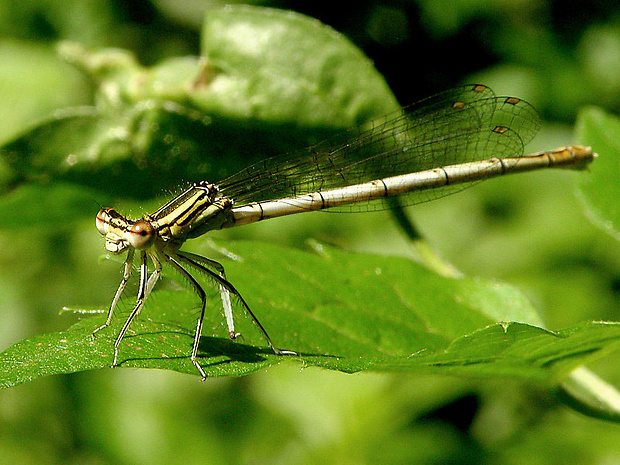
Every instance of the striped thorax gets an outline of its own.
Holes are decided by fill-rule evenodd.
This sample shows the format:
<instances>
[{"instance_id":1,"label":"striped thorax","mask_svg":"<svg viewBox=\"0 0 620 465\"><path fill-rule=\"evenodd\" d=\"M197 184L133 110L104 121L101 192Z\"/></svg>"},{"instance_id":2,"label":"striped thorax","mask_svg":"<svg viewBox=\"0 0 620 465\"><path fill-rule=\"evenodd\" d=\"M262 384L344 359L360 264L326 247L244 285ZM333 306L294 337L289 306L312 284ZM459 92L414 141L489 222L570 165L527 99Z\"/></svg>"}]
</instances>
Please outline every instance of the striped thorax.
<instances>
[{"instance_id":1,"label":"striped thorax","mask_svg":"<svg viewBox=\"0 0 620 465\"><path fill-rule=\"evenodd\" d=\"M204 182L195 184L151 215L145 215L142 219L135 221L127 218L110 208L104 208L99 211L96 220L97 229L106 239L105 247L109 251L116 254L121 253L129 247L140 250L145 249L157 244L160 249L169 246L179 247L187 239L199 236L210 230L222 228L225 223L231 221L230 212L232 208L232 201L220 195L217 186Z\"/></svg>"}]
</instances>

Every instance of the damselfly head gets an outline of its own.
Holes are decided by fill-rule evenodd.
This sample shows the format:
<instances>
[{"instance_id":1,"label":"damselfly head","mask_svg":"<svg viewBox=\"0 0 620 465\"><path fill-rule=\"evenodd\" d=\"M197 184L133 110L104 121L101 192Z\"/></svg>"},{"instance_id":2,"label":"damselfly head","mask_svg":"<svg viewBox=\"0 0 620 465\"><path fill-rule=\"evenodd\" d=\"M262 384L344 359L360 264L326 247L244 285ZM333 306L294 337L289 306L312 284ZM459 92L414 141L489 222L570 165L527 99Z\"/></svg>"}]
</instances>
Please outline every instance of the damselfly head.
<instances>
[{"instance_id":1,"label":"damselfly head","mask_svg":"<svg viewBox=\"0 0 620 465\"><path fill-rule=\"evenodd\" d=\"M123 239L122 235L126 228L127 220L120 215L114 210L110 208L103 208L98 213L96 219L96 225L97 229L105 238L105 249L115 254L118 254L124 251L130 244L127 240Z\"/></svg>"},{"instance_id":2,"label":"damselfly head","mask_svg":"<svg viewBox=\"0 0 620 465\"><path fill-rule=\"evenodd\" d=\"M99 232L105 237L106 241L105 247L109 251L116 254L123 252L128 247L132 247L138 249L150 248L157 236L155 229L151 223L145 220L134 221L126 218L111 208L103 208L98 213L96 219L96 226Z\"/></svg>"}]
</instances>

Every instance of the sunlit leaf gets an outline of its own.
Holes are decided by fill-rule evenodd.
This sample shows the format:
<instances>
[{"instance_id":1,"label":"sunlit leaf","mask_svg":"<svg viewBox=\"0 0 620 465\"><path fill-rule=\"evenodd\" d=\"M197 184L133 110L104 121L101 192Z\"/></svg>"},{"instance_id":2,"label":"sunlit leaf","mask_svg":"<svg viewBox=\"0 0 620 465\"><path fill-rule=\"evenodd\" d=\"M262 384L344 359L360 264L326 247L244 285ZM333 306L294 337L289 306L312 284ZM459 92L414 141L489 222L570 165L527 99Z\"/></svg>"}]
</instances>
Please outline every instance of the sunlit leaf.
<instances>
[{"instance_id":1,"label":"sunlit leaf","mask_svg":"<svg viewBox=\"0 0 620 465\"><path fill-rule=\"evenodd\" d=\"M455 279L442 277L407 259L351 253L320 245L313 251L304 251L256 242L225 242L226 254L237 258L222 260L232 280L280 347L297 352L296 356L274 355L248 317L237 313L237 326L243 336L238 342L227 339L216 291L211 299L199 352L200 362L209 377L243 375L287 360L347 372L370 370L401 372L426 372L473 377L508 376L552 385L561 381L573 368L618 346L620 342L620 326L612 323L585 323L556 333L542 329L535 311L524 297L509 286L473 279ZM197 297L187 291L162 285L163 290L154 293L144 311L120 345L119 362L121 367L159 368L198 375L189 358L196 318ZM45 375L98 369L110 366L113 356L113 342L124 320L118 317L111 327L92 337L92 331L101 324L105 315L85 318L64 332L41 335L22 341L7 349L0 357L3 366L2 385L6 387Z\"/></svg>"},{"instance_id":2,"label":"sunlit leaf","mask_svg":"<svg viewBox=\"0 0 620 465\"><path fill-rule=\"evenodd\" d=\"M577 129L579 142L583 144L591 145L599 157L592 165L590 176L579 177L579 186L582 197L588 208L589 215L595 224L608 233L620 240L620 119L597 108L591 107L581 111Z\"/></svg>"}]
</instances>

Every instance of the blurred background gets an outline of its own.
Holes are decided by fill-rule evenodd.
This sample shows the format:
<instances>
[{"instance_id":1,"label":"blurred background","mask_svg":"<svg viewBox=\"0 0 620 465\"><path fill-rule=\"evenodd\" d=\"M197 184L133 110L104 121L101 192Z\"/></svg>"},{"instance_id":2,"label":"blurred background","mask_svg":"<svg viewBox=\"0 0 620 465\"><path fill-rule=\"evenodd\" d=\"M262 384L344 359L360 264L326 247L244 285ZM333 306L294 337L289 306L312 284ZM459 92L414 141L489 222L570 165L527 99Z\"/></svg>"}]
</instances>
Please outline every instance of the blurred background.
<instances>
[{"instance_id":1,"label":"blurred background","mask_svg":"<svg viewBox=\"0 0 620 465\"><path fill-rule=\"evenodd\" d=\"M515 463L620 464L620 431L617 426L586 418L563 407L545 391L518 382L375 374L347 375L287 364L239 379L212 379L200 384L197 377L157 371L118 369L44 378L0 392L0 453L3 463L123 464L152 463L328 463L341 464L374 463ZM596 105L616 114L620 111L620 5L608 1L472 0L353 1L351 5L312 1L265 1L252 4L292 10L309 15L343 33L373 61L402 105L460 84L478 82L491 86L497 93L522 97L539 109L544 126L527 151L549 149L575 142L574 127L578 112L584 105ZM588 173L542 172L488 181L463 193L407 210L432 249L465 274L506 282L522 290L537 305L550 329L560 329L584 320L617 320L620 291L620 247L611 238L590 225L574 192L574 178ZM52 46L65 38L93 47L118 47L132 51L145 66L169 57L200 54L200 28L205 12L225 3L203 0L103 1L4 0L0 5L0 115L0 142L15 138L37 119L68 103L55 101L56 93L31 93L30 89L44 89L61 69ZM103 244L94 227L94 216L109 194L102 191L86 201L75 200L76 214L72 221L55 222L53 209L45 218L25 212L19 225L0 217L0 350L35 334L65 329L79 317L58 313L64 305L107 307L120 277L118 263L99 263ZM301 247L309 237L353 250L382 254L412 256L411 245L387 212L367 215L313 215L311 225L303 215L217 233L216 237L261 239ZM616 387L620 383L616 353L590 367ZM78 78L62 83L74 91L74 106L92 103L92 87ZM27 205L37 187L7 191L0 198L0 205ZM124 200L130 206L156 205L158 200ZM61 188L44 192L64 199Z\"/></svg>"}]
</instances>

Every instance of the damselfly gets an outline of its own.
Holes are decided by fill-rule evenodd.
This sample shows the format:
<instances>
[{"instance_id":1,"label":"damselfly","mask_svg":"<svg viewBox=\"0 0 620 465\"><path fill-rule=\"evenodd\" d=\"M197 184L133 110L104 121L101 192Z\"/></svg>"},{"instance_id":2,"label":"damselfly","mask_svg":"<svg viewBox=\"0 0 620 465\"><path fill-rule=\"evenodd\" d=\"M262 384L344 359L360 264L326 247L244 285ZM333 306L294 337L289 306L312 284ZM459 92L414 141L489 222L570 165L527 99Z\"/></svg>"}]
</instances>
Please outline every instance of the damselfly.
<instances>
[{"instance_id":1,"label":"damselfly","mask_svg":"<svg viewBox=\"0 0 620 465\"><path fill-rule=\"evenodd\" d=\"M186 278L201 301L190 359L202 377L207 376L197 360L197 355L206 306L206 293L190 270L201 272L218 285L230 338L236 337L230 294L235 296L260 330L272 350L277 354L293 353L279 350L239 292L227 279L222 265L215 261L180 249L185 241L215 230L291 214L361 204L363 209L383 208L382 201L388 197L401 196L402 204L411 205L439 197L463 188L474 182L510 173L555 167L582 169L596 156L589 147L574 146L523 156L524 146L537 133L539 124L535 110L523 100L512 97L498 97L485 85L470 85L445 92L419 102L398 113L345 133L341 138L313 146L295 155L268 158L216 184L200 182L193 185L155 212L136 221L128 219L108 207L98 213L96 222L99 232L105 236L107 251L117 254L127 251L122 280L110 306L105 324L95 330L93 334L110 325L114 311L131 275L136 250L140 258L140 278L136 303L115 340L113 366L117 365L120 344L134 318L139 314L160 276L163 263L168 264ZM149 276L149 259L153 268Z\"/></svg>"}]
</instances>

